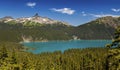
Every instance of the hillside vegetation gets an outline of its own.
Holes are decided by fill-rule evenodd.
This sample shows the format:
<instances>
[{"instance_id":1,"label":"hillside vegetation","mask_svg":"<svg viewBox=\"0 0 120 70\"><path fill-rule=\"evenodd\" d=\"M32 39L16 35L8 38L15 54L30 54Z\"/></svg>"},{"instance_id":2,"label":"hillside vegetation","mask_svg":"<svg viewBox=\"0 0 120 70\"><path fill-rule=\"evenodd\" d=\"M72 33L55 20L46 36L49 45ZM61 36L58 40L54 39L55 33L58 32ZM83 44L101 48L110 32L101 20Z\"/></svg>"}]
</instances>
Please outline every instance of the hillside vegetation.
<instances>
[{"instance_id":1,"label":"hillside vegetation","mask_svg":"<svg viewBox=\"0 0 120 70\"><path fill-rule=\"evenodd\" d=\"M109 40L113 38L114 33L115 29L119 24L120 20L119 18L109 17L102 17L104 18L99 18L95 20L79 26L73 26L64 24L61 22L57 22L53 24L46 24L30 21L26 21L22 23L18 23L14 21L11 21L5 22L5 20L0 22L0 41L7 41L18 42L26 40L33 41L40 41L57 40L63 40L80 39L88 40L92 39L90 40L103 39L109 39Z\"/></svg>"},{"instance_id":2,"label":"hillside vegetation","mask_svg":"<svg viewBox=\"0 0 120 70\"><path fill-rule=\"evenodd\" d=\"M12 44L8 42L6 43L5 41L4 45L0 45L0 69L3 70L100 70L98 69L102 70L106 70L107 65L106 61L107 53L107 49L101 48L95 48L79 49L73 49L67 50L63 53L62 53L59 51L54 52L52 53L48 52L39 54L34 54L25 52L21 49L17 50L18 47L23 47L16 44ZM15 46L19 46L17 47L15 49ZM11 48L8 48L9 47Z\"/></svg>"},{"instance_id":3,"label":"hillside vegetation","mask_svg":"<svg viewBox=\"0 0 120 70\"><path fill-rule=\"evenodd\" d=\"M69 26L65 24L58 23L58 22L54 24L42 24L30 21L22 23L16 23L16 21L10 21L8 22L0 21L0 70L119 70L120 68L120 58L119 60L120 54L119 44L120 40L120 28L116 29L115 36L116 37L113 36L115 28L119 25L119 18L107 17L103 17L105 18L100 18L91 22L76 27L72 26ZM76 49L71 49L67 50L62 53L61 51L56 51L52 53L48 52L37 54L29 53L25 51L29 49L30 48L27 48L17 42L26 41L39 41L58 40L69 40L74 39L74 36L77 39L111 39L111 37L115 37L113 38L115 39L112 44L108 44L107 46L109 47L114 46L119 46L116 48L110 48L112 49L104 48L96 48Z\"/></svg>"},{"instance_id":4,"label":"hillside vegetation","mask_svg":"<svg viewBox=\"0 0 120 70\"><path fill-rule=\"evenodd\" d=\"M63 53L59 51L56 51L52 53L48 52L46 52L38 54L34 54L26 52L23 50L28 50L23 47L23 46L16 43L8 42L1 42L0 47L0 70L119 70L120 68L119 59L120 53L120 49L116 48L117 49L98 48L94 48L78 49L70 49L63 52Z\"/></svg>"},{"instance_id":5,"label":"hillside vegetation","mask_svg":"<svg viewBox=\"0 0 120 70\"><path fill-rule=\"evenodd\" d=\"M72 39L72 35L69 35L68 32L74 28L70 26L69 27L61 24L55 24L51 25L47 24L42 25L41 23L41 26L26 26L19 24L15 24L13 25L12 23L12 25L4 23L0 23L0 34L1 32L0 37L0 41L4 41L17 42L23 41L23 39L25 39L31 41L35 41L50 40L68 40Z\"/></svg>"},{"instance_id":6,"label":"hillside vegetation","mask_svg":"<svg viewBox=\"0 0 120 70\"><path fill-rule=\"evenodd\" d=\"M109 16L100 18L97 19L92 21L85 24L81 25L77 27L76 28L74 32L77 34L75 35L79 37L77 38L84 39L96 39L94 40L99 39L107 39L111 40L113 37L115 30L115 29L119 24L120 26L120 18L113 17Z\"/></svg>"}]
</instances>

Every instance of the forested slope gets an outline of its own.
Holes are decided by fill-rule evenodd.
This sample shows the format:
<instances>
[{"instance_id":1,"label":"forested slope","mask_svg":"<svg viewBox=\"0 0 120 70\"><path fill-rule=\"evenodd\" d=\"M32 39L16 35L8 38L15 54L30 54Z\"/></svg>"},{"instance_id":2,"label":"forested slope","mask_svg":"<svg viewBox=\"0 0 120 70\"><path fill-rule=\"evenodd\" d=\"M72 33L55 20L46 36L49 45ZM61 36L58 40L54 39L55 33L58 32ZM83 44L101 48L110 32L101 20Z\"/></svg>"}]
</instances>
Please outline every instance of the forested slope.
<instances>
[{"instance_id":1,"label":"forested slope","mask_svg":"<svg viewBox=\"0 0 120 70\"><path fill-rule=\"evenodd\" d=\"M21 47L17 44L12 44L8 42L6 44L6 42L1 45L0 43L0 69L3 70L106 70L107 65L106 61L107 53L108 49L100 48L94 48L78 49L73 49L67 50L63 53L61 53L60 51L52 52L54 53L47 52L39 54L35 54L29 53L23 51L22 48L18 50L17 49L18 47L15 48L15 46L17 46ZM11 48L8 48L9 47Z\"/></svg>"},{"instance_id":2,"label":"forested slope","mask_svg":"<svg viewBox=\"0 0 120 70\"><path fill-rule=\"evenodd\" d=\"M33 22L32 20L30 21L27 20L23 22L15 22L18 20L6 21L5 23L5 17L4 20L0 21L0 41L11 41L16 42L16 41L18 42L23 41L23 37L25 39L27 39L31 41L40 41L45 40L43 41L54 40L67 40L76 39L91 40L108 39L109 39L109 40L113 38L114 33L115 29L119 24L120 26L120 19L119 17L117 18L109 16L105 17L99 18L98 19L91 21L87 23L83 24L79 26L76 26L68 25L62 22L56 22L52 24L47 24L43 23ZM35 17L34 18L34 19L39 18L41 17L37 16Z\"/></svg>"}]
</instances>

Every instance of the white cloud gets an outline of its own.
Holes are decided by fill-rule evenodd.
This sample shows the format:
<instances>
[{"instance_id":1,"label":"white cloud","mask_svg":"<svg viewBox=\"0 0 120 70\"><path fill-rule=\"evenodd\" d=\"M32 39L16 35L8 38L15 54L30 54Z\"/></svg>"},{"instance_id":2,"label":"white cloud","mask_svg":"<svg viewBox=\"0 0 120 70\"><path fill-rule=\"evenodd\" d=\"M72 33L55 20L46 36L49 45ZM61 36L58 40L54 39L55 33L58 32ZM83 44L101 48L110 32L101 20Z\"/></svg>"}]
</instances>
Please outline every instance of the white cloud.
<instances>
[{"instance_id":1,"label":"white cloud","mask_svg":"<svg viewBox=\"0 0 120 70\"><path fill-rule=\"evenodd\" d=\"M57 12L65 14L71 15L75 13L75 10L73 10L70 8L63 8L59 9L53 8L50 10Z\"/></svg>"},{"instance_id":2,"label":"white cloud","mask_svg":"<svg viewBox=\"0 0 120 70\"><path fill-rule=\"evenodd\" d=\"M118 9L112 8L114 9L110 9L115 12L120 12L120 9Z\"/></svg>"},{"instance_id":3,"label":"white cloud","mask_svg":"<svg viewBox=\"0 0 120 70\"><path fill-rule=\"evenodd\" d=\"M110 14L88 14L94 17L104 17L109 16L116 17L120 17L120 15L116 15Z\"/></svg>"},{"instance_id":4,"label":"white cloud","mask_svg":"<svg viewBox=\"0 0 120 70\"><path fill-rule=\"evenodd\" d=\"M33 8L35 5L36 7L36 3L34 2L28 2L26 5Z\"/></svg>"},{"instance_id":5,"label":"white cloud","mask_svg":"<svg viewBox=\"0 0 120 70\"><path fill-rule=\"evenodd\" d=\"M82 16L87 16L87 15L83 10L82 12Z\"/></svg>"}]
</instances>

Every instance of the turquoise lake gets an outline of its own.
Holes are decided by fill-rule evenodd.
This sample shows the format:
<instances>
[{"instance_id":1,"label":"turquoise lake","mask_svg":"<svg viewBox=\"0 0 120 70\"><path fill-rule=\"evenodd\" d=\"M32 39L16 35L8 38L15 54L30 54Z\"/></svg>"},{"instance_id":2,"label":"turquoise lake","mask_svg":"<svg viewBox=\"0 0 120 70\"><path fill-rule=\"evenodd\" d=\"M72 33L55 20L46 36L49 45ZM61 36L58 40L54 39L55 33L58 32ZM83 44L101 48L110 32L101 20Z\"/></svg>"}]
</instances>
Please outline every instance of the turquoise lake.
<instances>
[{"instance_id":1,"label":"turquoise lake","mask_svg":"<svg viewBox=\"0 0 120 70\"><path fill-rule=\"evenodd\" d=\"M83 48L98 47L104 47L106 44L111 43L111 40L73 40L69 41L56 41L42 42L33 42L25 43L24 41L23 45L31 48L36 48L33 50L28 50L28 52L31 52L36 54L44 52L50 52L59 51L64 52L66 50L74 48Z\"/></svg>"}]
</instances>

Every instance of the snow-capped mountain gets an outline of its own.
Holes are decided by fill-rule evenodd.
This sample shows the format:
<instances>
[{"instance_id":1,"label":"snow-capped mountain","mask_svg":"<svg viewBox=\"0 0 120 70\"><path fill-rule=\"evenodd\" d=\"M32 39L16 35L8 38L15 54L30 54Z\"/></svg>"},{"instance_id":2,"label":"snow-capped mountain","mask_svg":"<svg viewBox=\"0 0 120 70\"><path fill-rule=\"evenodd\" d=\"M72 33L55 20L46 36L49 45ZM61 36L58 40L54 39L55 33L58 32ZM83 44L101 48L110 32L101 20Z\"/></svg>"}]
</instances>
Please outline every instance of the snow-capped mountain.
<instances>
[{"instance_id":1,"label":"snow-capped mountain","mask_svg":"<svg viewBox=\"0 0 120 70\"><path fill-rule=\"evenodd\" d=\"M11 21L15 21L17 23L23 23L29 21L42 24L57 24L57 23L61 24L70 25L68 23L56 20L51 19L46 17L42 17L38 15L38 14L37 12L34 16L30 17L26 17L18 18L14 19L14 18L8 16L8 17L1 18L0 21L3 21L7 23L7 22Z\"/></svg>"}]
</instances>

